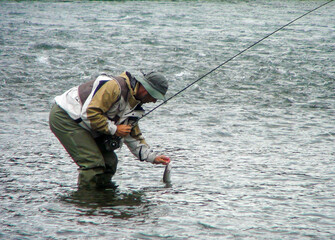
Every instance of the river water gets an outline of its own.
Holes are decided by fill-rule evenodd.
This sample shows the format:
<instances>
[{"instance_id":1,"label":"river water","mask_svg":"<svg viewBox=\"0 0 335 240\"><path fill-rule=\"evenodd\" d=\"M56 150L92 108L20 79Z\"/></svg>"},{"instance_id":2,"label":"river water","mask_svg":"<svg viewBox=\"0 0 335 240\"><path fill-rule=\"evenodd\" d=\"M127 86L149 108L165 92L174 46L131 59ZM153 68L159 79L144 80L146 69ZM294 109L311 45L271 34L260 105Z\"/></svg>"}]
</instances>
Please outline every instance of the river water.
<instances>
[{"instance_id":1,"label":"river water","mask_svg":"<svg viewBox=\"0 0 335 240\"><path fill-rule=\"evenodd\" d=\"M126 70L138 75L140 71L161 70L170 81L169 97L227 59L286 23L323 3L322 1L233 1L100 1L96 2L82 1L53 2L49 1L0 1L0 162L0 216L0 239L335 239L335 54L335 3L331 3L294 23L251 49L205 78L143 119L140 124L148 143L155 149L171 157L173 165L170 186L162 182L164 167L136 161L125 147L118 151L120 161L117 173L113 179L119 186L117 190L83 191L77 190L77 168L48 127L48 114L54 97L102 72L118 74ZM147 111L156 105L148 104Z\"/></svg>"}]
</instances>

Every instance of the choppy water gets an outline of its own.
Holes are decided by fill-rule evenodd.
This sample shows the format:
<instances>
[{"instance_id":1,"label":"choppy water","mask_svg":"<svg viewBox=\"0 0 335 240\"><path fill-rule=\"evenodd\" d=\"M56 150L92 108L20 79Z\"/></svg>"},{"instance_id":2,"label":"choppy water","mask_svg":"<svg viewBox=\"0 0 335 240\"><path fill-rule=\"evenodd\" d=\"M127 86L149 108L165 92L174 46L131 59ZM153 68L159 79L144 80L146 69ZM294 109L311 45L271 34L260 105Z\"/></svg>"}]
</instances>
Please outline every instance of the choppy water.
<instances>
[{"instance_id":1,"label":"choppy water","mask_svg":"<svg viewBox=\"0 0 335 240\"><path fill-rule=\"evenodd\" d=\"M119 151L120 161L119 168L114 180L119 186L118 191L79 192L76 187L76 167L48 128L48 114L53 97L101 72L119 73L126 70L137 74L141 68L147 71L154 69L163 71L170 81L170 96L211 69L280 26L322 3L322 1L255 1L144 2L37 2L0 2L0 161L0 201L0 238L5 239L264 239L335 239L335 66L335 4L332 3L283 30L231 62L151 114L140 124L149 143L173 159L172 186L165 186L161 181L164 167L135 161L126 148Z\"/></svg>"}]
</instances>

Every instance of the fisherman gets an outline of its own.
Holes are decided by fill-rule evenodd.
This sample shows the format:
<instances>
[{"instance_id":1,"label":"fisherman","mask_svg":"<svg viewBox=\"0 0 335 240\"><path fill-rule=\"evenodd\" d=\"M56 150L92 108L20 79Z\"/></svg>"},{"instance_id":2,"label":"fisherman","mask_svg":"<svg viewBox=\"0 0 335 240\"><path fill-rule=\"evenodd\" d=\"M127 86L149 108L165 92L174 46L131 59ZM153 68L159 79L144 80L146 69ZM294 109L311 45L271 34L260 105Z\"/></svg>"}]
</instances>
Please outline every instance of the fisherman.
<instances>
[{"instance_id":1,"label":"fisherman","mask_svg":"<svg viewBox=\"0 0 335 240\"><path fill-rule=\"evenodd\" d=\"M148 74L143 74L142 78L136 78L127 71L116 77L113 77L106 74L102 74L94 80L72 88L56 98L50 113L49 120L50 128L79 167L78 187L101 188L113 187L111 180L116 171L118 160L114 150L122 146L123 141L132 153L141 161L146 161L155 164L161 164L166 165L171 161L166 155L156 155L150 148L143 137L138 125L138 120L145 113L141 105L145 103L155 102L158 100L165 100L165 95L168 89L168 83L165 77L161 74L157 72L152 72Z\"/></svg>"}]
</instances>

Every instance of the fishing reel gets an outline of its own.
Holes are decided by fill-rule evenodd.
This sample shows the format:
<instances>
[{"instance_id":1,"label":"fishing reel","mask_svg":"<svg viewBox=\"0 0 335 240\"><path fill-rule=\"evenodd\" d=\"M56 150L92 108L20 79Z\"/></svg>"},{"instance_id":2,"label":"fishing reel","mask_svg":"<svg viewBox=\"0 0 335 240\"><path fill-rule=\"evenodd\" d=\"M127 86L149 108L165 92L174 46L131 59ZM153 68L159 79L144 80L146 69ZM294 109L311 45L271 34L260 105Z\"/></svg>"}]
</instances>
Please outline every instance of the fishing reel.
<instances>
[{"instance_id":1,"label":"fishing reel","mask_svg":"<svg viewBox=\"0 0 335 240\"><path fill-rule=\"evenodd\" d=\"M119 148L120 148L121 142L121 138L117 136L111 135L106 135L104 140L103 143L104 146L106 151L111 152L109 151L113 151Z\"/></svg>"}]
</instances>

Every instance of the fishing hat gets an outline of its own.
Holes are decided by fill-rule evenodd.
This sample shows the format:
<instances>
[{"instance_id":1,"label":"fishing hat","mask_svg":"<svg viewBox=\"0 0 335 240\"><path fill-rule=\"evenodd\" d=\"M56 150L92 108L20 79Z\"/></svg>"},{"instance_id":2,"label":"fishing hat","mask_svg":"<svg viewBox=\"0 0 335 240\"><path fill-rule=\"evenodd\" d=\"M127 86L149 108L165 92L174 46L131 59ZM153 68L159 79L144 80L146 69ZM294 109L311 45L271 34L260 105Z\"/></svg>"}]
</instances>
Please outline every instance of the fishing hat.
<instances>
[{"instance_id":1,"label":"fishing hat","mask_svg":"<svg viewBox=\"0 0 335 240\"><path fill-rule=\"evenodd\" d=\"M165 100L165 95L168 89L168 82L166 78L161 74L157 72L151 72L147 74L141 73L143 74L143 78L139 78L138 80L153 98L160 100Z\"/></svg>"}]
</instances>

